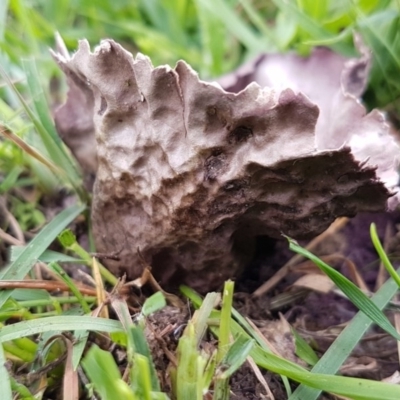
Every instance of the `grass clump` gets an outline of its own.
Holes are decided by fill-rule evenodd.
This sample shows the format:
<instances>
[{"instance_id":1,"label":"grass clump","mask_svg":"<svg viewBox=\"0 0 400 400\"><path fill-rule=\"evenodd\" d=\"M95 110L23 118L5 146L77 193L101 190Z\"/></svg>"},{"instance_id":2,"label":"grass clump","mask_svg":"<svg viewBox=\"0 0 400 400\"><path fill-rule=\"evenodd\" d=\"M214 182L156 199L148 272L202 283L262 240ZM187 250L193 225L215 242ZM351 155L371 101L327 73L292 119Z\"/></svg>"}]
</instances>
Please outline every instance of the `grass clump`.
<instances>
[{"instance_id":1,"label":"grass clump","mask_svg":"<svg viewBox=\"0 0 400 400\"><path fill-rule=\"evenodd\" d=\"M0 316L5 323L16 317L20 322L4 325L0 331L1 355L4 362L8 359L17 365L24 363L33 367L39 355L44 364L46 386L51 387L54 382L63 377L65 399L68 391L79 392L77 373L82 366L90 382L85 389L89 391L94 390L101 398L109 399L112 393L119 393L127 398L167 399L168 394L162 391L157 371L154 366L147 329L147 317L166 306L165 297L159 292L148 298L134 321L125 297L118 294L122 287L108 295L106 303L98 301L101 297L97 291L97 297L82 295L73 280L65 276L61 268L54 262L49 264L50 268L62 278L72 295L67 303L64 298L51 297L46 291L25 291L26 297L22 302L20 291L1 291ZM203 300L189 288L183 286L182 293L189 298L197 310L189 321L178 343L175 366L170 369L172 397L177 399L196 398L201 399L207 395L216 400L229 399L229 378L247 360L253 360L258 366L300 383L295 393L287 392L290 399L303 398L305 392L309 399L318 397L322 390L357 399L396 399L400 394L400 386L360 379L335 376L337 371L373 321L380 325L396 338L397 333L381 311L388 303L399 288L392 278L370 299L339 274L333 275L331 268L291 240L292 249L310 259L332 277L336 284L361 310L321 359L312 361L313 367L309 370L283 358L267 345L263 337L232 307L233 282L226 282L221 302L220 294L210 292ZM83 207L73 207L64 211L39 233L30 245L19 251L14 260L3 274L1 283L5 284L9 275L20 282L33 266L31 258L39 259L50 242L55 239L64 226L83 211ZM4 367L0 372L1 391L5 399L12 398L13 393L30 393L28 397L35 395L38 383L34 378L25 384L16 380ZM121 375L119 367L106 349L121 345L126 353L125 372ZM96 317L106 304L110 304L118 320ZM205 345L207 329L219 338L218 347ZM104 332L97 339L88 341L89 332ZM65 366L60 370L47 367L57 360ZM377 249L381 246L372 228L372 236ZM76 307L67 309L64 304L74 302ZM44 305L55 310L49 314L43 309ZM40 292L43 302L34 302ZM47 344L60 341L55 349ZM98 307L94 309L94 298L96 298ZM111 371L106 379L104 371Z\"/></svg>"},{"instance_id":2,"label":"grass clump","mask_svg":"<svg viewBox=\"0 0 400 400\"><path fill-rule=\"evenodd\" d=\"M305 362L306 368L284 358L266 343L265 338L232 306L233 282L227 282L222 294L210 293L203 299L189 288L180 289L196 311L186 320L168 371L170 389L160 378L161 373L156 368L149 333L149 320L152 314L165 308L166 300L161 291L134 305L128 301L129 285L123 284L77 243L75 236L66 227L78 219L86 221L90 197L84 188L79 167L57 134L51 114L65 92L58 70L48 55L55 31L59 31L70 49L75 49L77 39L87 37L93 46L102 38L111 37L128 47L149 55L155 64L174 63L181 57L198 70L204 78L213 78L230 71L259 52L292 50L306 56L316 45L326 45L346 56L354 56L357 52L353 39L354 32L358 33L372 53L371 79L364 99L370 107L380 107L392 113L393 119L399 121L399 10L397 1L292 1L208 0L138 1L134 4L120 0L110 2L76 1L11 0L0 2L0 60L2 80L0 86L0 195L20 229L20 236L11 243L10 264L0 272L0 392L4 400L16 398L33 399L57 394L66 399L79 399L79 392L105 399L121 398L132 399L228 399L230 392L230 378L246 362L280 375L290 400L315 399L324 391L355 399L400 399L400 386L375 381L337 376L338 371L373 322L398 340L399 334L382 311L397 292L400 279L379 241L375 227L371 227L371 240L391 277L374 295L365 294L341 274L289 238L291 249L314 262L360 310L320 359L309 344L296 333L296 352ZM45 225L44 199L60 194L76 196L76 205L61 210ZM70 263L77 263L92 269L95 285L89 286L72 279L65 270ZM58 238L63 250L48 248ZM14 222L8 221L3 230L11 233ZM125 356L116 362L115 348ZM289 380L299 383L293 393ZM43 271L53 279L41 279ZM61 381L61 392L56 389Z\"/></svg>"}]
</instances>

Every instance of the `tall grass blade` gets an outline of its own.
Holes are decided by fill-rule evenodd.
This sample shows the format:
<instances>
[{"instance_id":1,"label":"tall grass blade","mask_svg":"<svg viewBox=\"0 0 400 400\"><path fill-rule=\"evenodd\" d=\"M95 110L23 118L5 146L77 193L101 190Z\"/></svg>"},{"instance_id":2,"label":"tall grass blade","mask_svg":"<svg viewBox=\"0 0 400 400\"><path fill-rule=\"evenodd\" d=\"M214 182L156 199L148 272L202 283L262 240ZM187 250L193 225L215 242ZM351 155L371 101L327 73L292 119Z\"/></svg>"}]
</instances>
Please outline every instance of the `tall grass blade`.
<instances>
[{"instance_id":1,"label":"tall grass blade","mask_svg":"<svg viewBox=\"0 0 400 400\"><path fill-rule=\"evenodd\" d=\"M58 165L65 171L68 182L75 190L82 200L85 201L87 196L83 188L82 179L78 171L71 158L62 144L61 140L55 132L54 124L47 131L46 126L50 126L49 118L45 116L48 111L43 111L43 99L35 100L40 113L38 117L30 108L26 101L0 65L0 74L18 98L24 110L32 122L44 145L53 162ZM32 63L25 62L29 90L33 90L31 94L34 97L38 95L39 86ZM44 95L40 88L39 94ZM45 126L41 119L45 120Z\"/></svg>"},{"instance_id":2,"label":"tall grass blade","mask_svg":"<svg viewBox=\"0 0 400 400\"><path fill-rule=\"evenodd\" d=\"M24 321L2 327L0 331L0 343L1 343L27 336L34 335L39 333L57 331L63 331L86 330L104 332L110 333L123 331L122 324L118 321L88 316L57 316L37 319L37 320Z\"/></svg>"},{"instance_id":3,"label":"tall grass blade","mask_svg":"<svg viewBox=\"0 0 400 400\"><path fill-rule=\"evenodd\" d=\"M289 238L290 249L314 262L335 284L349 299L354 305L384 330L398 340L400 340L400 335L393 326L384 314L357 286L337 271L325 263L316 256L300 246L293 240Z\"/></svg>"},{"instance_id":4,"label":"tall grass blade","mask_svg":"<svg viewBox=\"0 0 400 400\"><path fill-rule=\"evenodd\" d=\"M350 398L356 400L398 400L400 395L400 386L371 380L345 377L318 373L310 372L292 363L273 354L267 354L257 351L252 351L251 355L256 363L260 366L279 374L285 375L294 380L310 387ZM301 395L303 396L296 397L292 395L289 399L309 400L318 398Z\"/></svg>"},{"instance_id":5,"label":"tall grass blade","mask_svg":"<svg viewBox=\"0 0 400 400\"><path fill-rule=\"evenodd\" d=\"M311 372L326 374L336 374L349 355L372 324L372 320L360 311L356 315L349 323L325 353L315 365ZM380 309L384 309L398 290L396 283L390 278L370 300ZM300 385L288 400L301 400L305 399L312 400L317 400L323 390L318 390L302 385ZM396 271L399 273L400 269Z\"/></svg>"}]
</instances>

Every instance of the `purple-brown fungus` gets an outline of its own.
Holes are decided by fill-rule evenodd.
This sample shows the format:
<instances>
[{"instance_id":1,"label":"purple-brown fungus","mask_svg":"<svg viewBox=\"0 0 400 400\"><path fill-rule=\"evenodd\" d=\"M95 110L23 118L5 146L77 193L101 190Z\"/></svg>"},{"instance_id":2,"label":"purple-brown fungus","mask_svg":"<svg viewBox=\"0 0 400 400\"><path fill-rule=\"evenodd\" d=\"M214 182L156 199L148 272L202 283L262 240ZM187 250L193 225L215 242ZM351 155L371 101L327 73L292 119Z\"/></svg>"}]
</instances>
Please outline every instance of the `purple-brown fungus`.
<instances>
[{"instance_id":1,"label":"purple-brown fungus","mask_svg":"<svg viewBox=\"0 0 400 400\"><path fill-rule=\"evenodd\" d=\"M119 252L120 261L108 261L107 265L114 272L126 274L135 279L143 269L138 250L152 267L155 277L165 286L185 283L203 292L218 287L225 279L236 276L251 258L256 236L280 237L282 233L295 238L311 237L323 231L339 216L353 216L360 211L380 211L386 209L393 188L388 186L384 176L396 166L398 149L381 114L375 112L367 115L353 94L344 93L345 99L337 99L329 125L319 123L320 110L310 95L289 87L276 89L252 83L237 93L225 92L219 84L201 81L196 73L182 60L173 68L163 66L154 68L148 58L139 53L135 58L112 40L104 40L92 54L87 41L80 41L79 49L71 58L58 54L53 55L66 75L84 92L93 95L92 113L96 134L98 166L93 195L92 221L97 251L104 253ZM371 153L366 152L369 137L381 139L385 147ZM349 121L342 118L341 102L349 99L353 104Z\"/></svg>"}]
</instances>

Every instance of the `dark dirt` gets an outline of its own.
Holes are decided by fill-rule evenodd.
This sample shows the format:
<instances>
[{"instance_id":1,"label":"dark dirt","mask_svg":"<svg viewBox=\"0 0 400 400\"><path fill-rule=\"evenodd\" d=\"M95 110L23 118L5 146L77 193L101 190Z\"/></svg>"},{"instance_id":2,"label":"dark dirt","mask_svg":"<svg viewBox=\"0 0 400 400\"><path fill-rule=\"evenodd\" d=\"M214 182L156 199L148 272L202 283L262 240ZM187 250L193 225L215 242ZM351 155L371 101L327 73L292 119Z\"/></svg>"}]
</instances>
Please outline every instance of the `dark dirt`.
<instances>
[{"instance_id":1,"label":"dark dirt","mask_svg":"<svg viewBox=\"0 0 400 400\"><path fill-rule=\"evenodd\" d=\"M300 301L295 296L293 304L288 304L279 309L270 310L274 300L283 294L300 275L293 270L271 292L257 299L245 293L250 293L271 277L279 268L293 256L289 249L286 241L276 241L264 237L259 239L257 256L250 267L246 270L237 282L237 290L241 292L236 295L236 307L244 314L256 321L259 327L266 326L276 342L287 342L287 336L274 326L279 317L278 312L282 313L285 318L314 348L319 355L323 354L342 330L344 326L358 311L349 301L333 293L324 294L315 292L306 293ZM395 235L400 217L398 213L383 213L379 214L362 214L350 220L342 230L326 240L313 252L320 256L339 253L352 261L370 289L375 292L378 275L379 261L370 238L369 229L372 222L376 223L381 241L387 245L390 258L396 267L398 257L400 237ZM341 370L343 375L380 380L392 375L398 368L398 358L395 340L375 326L365 336ZM282 383L278 383L281 390L273 391L276 400L287 399ZM350 278L349 270L343 262L333 265L346 276ZM248 383L249 377L243 378L244 382ZM280 382L278 377L274 382Z\"/></svg>"},{"instance_id":2,"label":"dark dirt","mask_svg":"<svg viewBox=\"0 0 400 400\"><path fill-rule=\"evenodd\" d=\"M253 262L236 282L235 307L244 315L252 319L258 328L281 355L288 359L305 365L295 354L294 342L285 320L293 326L312 346L320 357L336 338L346 324L358 311L349 301L333 293L324 294L289 288L300 275L295 268L270 292L263 296L256 298L250 294L271 276L294 255L289 251L286 240L273 240L263 237L258 240L257 254ZM400 218L399 214L363 214L351 219L343 229L324 241L314 252L320 256L339 253L352 261L370 289L375 290L379 267L379 263L370 239L369 230L371 222L376 222L381 241L385 240L385 232L392 232L389 242L389 252L392 260L396 260L396 249L400 238L395 236L396 225ZM398 368L398 361L396 341L374 326L359 344L341 370L343 375L380 380L392 375ZM180 333L184 328L189 315L189 309L182 312L175 308L169 307L151 317L148 335L156 365L164 390L169 391L169 366L173 360ZM264 388L247 362L231 379L231 399L269 399ZM279 376L264 371L263 375L276 400L287 399L286 391ZM301 296L279 308L271 306L282 293L292 293L298 291ZM339 262L333 266L349 277L351 276L345 263ZM322 395L320 399L334 399L332 395ZM208 336L208 345L213 345L213 339Z\"/></svg>"}]
</instances>

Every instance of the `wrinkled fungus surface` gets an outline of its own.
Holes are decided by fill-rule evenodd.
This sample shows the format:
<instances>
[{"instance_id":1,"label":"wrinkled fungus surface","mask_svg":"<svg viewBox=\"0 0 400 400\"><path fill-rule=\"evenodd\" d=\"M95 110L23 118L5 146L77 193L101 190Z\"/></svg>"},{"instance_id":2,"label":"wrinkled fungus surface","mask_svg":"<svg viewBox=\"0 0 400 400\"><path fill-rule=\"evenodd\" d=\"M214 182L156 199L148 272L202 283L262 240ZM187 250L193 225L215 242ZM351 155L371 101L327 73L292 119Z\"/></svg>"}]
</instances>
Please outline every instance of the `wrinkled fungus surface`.
<instances>
[{"instance_id":1,"label":"wrinkled fungus surface","mask_svg":"<svg viewBox=\"0 0 400 400\"><path fill-rule=\"evenodd\" d=\"M350 136L332 142L333 138L322 139L323 132L317 134L319 108L303 93L288 88L274 89L252 83L238 93L225 92L218 84L202 82L186 62L179 61L175 68L164 66L154 68L148 58L139 54L135 58L112 40L106 40L91 54L87 41L81 41L78 50L71 59L59 53L54 56L69 79L84 92L90 90L93 96L93 118L96 132L98 167L93 196L92 219L97 251L104 253L119 252L120 261L107 261L108 268L117 273L126 272L131 279L137 277L143 269L137 249L153 268L154 275L164 285L187 284L201 291L213 289L230 277L236 276L252 256L255 236L260 235L280 237L282 233L295 238L304 238L319 234L338 216L352 216L361 211L385 210L391 191L379 177L379 164L368 161L364 152L353 147ZM361 135L366 127L385 138L391 155L396 148L380 113L365 114L365 109L361 114L361 125L355 128L353 133ZM393 168L395 160L383 160Z\"/></svg>"}]
</instances>

